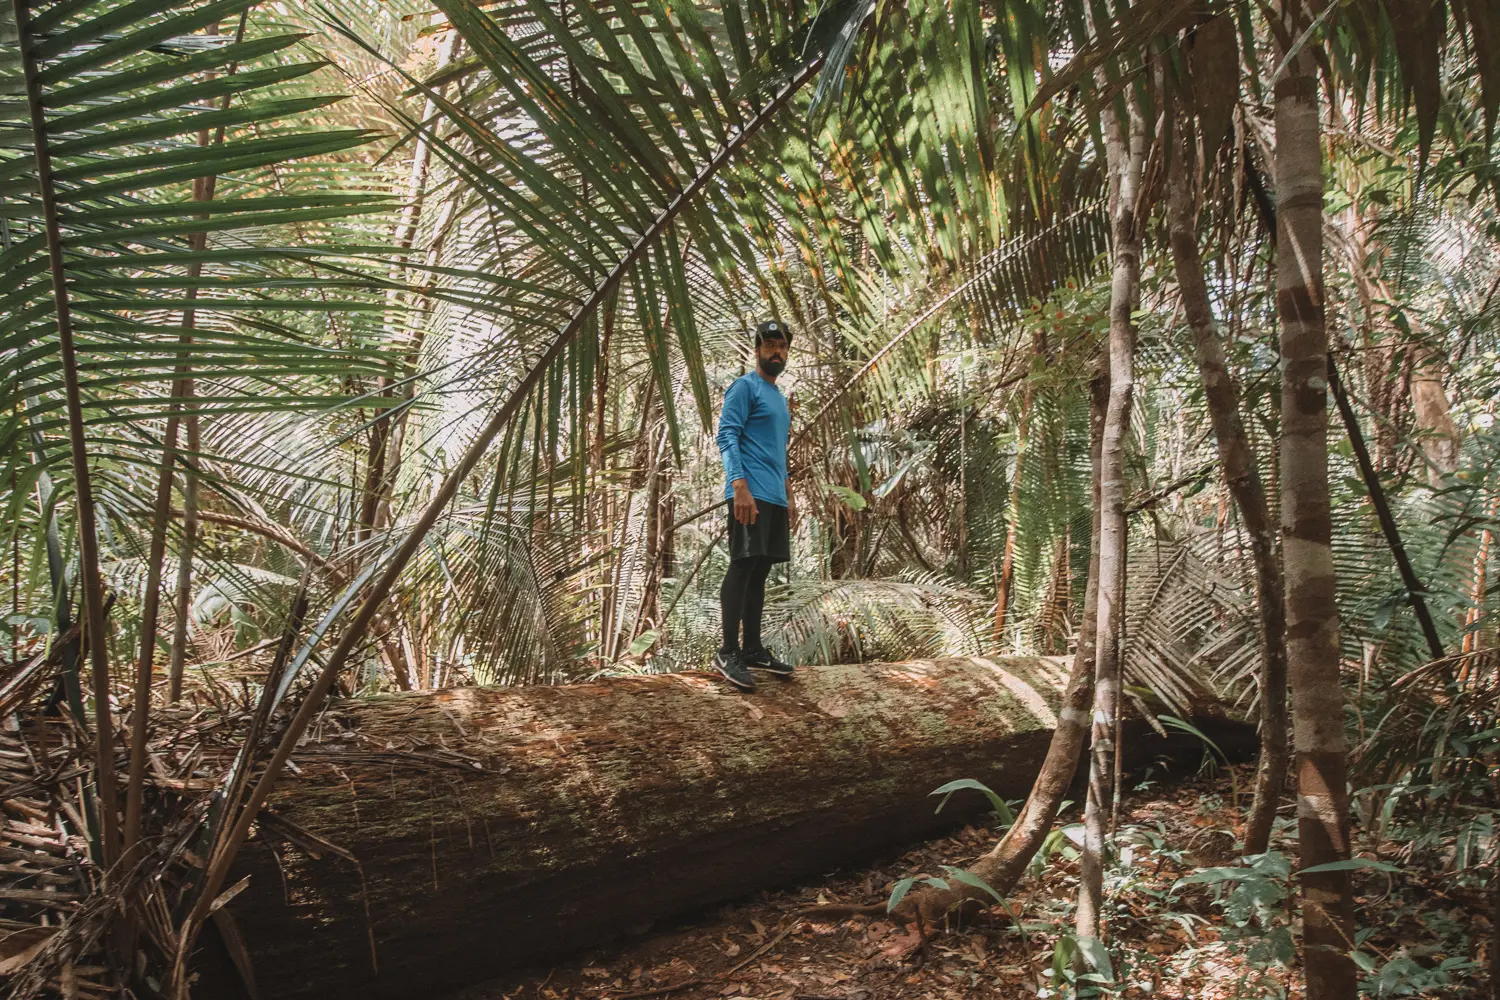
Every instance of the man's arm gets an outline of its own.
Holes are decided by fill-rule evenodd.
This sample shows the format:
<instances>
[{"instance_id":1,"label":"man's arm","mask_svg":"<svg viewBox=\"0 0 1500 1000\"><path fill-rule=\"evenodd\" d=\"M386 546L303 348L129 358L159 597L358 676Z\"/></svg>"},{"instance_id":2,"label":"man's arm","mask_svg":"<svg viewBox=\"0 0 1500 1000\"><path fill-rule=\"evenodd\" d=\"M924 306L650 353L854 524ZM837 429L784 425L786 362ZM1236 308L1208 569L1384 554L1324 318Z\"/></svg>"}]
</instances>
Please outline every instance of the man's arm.
<instances>
[{"instance_id":1,"label":"man's arm","mask_svg":"<svg viewBox=\"0 0 1500 1000\"><path fill-rule=\"evenodd\" d=\"M717 435L717 442L726 476L733 489L732 511L740 523L753 524L758 512L753 498L749 492L740 450L740 439L749 417L750 403L750 390L743 382L735 381L726 393Z\"/></svg>"}]
</instances>

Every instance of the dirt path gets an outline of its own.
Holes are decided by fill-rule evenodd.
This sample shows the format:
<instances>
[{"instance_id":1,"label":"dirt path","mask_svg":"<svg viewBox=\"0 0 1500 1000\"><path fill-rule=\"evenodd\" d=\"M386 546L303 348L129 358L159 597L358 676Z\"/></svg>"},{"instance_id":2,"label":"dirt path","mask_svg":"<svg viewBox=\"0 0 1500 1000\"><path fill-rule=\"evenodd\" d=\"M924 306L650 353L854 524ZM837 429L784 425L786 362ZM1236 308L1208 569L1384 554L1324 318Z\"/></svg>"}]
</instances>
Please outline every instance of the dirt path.
<instances>
[{"instance_id":1,"label":"dirt path","mask_svg":"<svg viewBox=\"0 0 1500 1000\"><path fill-rule=\"evenodd\" d=\"M899 858L862 871L832 874L820 884L755 897L672 927L652 929L608 950L589 952L566 963L512 975L455 994L452 1000L642 1000L651 995L693 1000L732 998L780 1000L1007 1000L1052 995L1054 947L1069 925L1078 869L1065 835L1039 877L1028 877L1010 902L1020 926L998 905L962 927L934 932L924 949L917 933L879 919L811 920L796 914L817 903L881 903L896 880L911 875L944 876L941 865L967 865L994 843L990 830L967 827L950 837L922 844ZM1203 866L1234 864L1231 814L1218 791L1228 783L1220 776L1134 791L1120 822L1130 857L1110 875L1110 931L1116 963L1129 984L1122 997L1209 998L1300 996L1300 977L1285 968L1258 969L1245 957L1257 941L1237 939L1208 887L1191 886L1169 898L1175 880ZM1483 944L1490 936L1488 906L1481 893L1448 891L1420 872L1392 876L1359 873L1362 925L1379 928L1365 947L1378 964L1410 954L1417 969L1438 969L1443 960L1462 953L1484 961ZM1481 974L1456 968L1450 987L1437 983L1413 996L1479 997ZM1239 771L1239 788L1249 788L1247 769Z\"/></svg>"}]
</instances>

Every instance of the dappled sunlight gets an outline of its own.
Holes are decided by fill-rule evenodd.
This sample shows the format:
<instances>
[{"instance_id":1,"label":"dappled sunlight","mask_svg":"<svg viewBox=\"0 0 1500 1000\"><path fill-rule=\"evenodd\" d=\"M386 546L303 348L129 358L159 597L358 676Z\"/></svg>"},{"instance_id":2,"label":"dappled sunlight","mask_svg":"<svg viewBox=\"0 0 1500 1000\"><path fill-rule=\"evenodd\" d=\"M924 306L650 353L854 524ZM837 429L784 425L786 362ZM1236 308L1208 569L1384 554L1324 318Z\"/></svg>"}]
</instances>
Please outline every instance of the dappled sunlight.
<instances>
[{"instance_id":1,"label":"dappled sunlight","mask_svg":"<svg viewBox=\"0 0 1500 1000\"><path fill-rule=\"evenodd\" d=\"M1493 2L1266 3L694 0L691 4L435 0L13 0L0 11L0 457L0 618L0 991L33 998L445 997L500 974L505 1000L883 1000L1469 996L1499 973L1500 641L1496 604L1500 484L1499 28Z\"/></svg>"}]
</instances>

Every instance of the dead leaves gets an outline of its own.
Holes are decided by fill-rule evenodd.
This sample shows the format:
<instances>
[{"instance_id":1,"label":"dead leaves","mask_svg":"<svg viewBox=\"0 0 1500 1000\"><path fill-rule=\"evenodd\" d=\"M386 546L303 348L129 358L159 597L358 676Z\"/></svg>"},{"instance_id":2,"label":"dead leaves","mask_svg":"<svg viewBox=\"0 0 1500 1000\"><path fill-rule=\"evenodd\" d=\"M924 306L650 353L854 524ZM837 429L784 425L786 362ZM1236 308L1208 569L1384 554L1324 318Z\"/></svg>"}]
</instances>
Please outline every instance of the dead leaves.
<instances>
[{"instance_id":1,"label":"dead leaves","mask_svg":"<svg viewBox=\"0 0 1500 1000\"><path fill-rule=\"evenodd\" d=\"M916 927L912 925L895 934L891 935L880 947L880 954L886 958L899 961L904 959L911 955L921 947L922 937Z\"/></svg>"},{"instance_id":2,"label":"dead leaves","mask_svg":"<svg viewBox=\"0 0 1500 1000\"><path fill-rule=\"evenodd\" d=\"M1059 931L1070 926L1070 902L1077 888L1077 863L1055 855L1041 878L1028 880L1012 904L1020 917L1020 929L998 908L955 931L929 927L927 957L919 959L921 940L914 927L902 927L883 913L819 919L798 917L818 897L829 907L884 897L894 879L968 859L993 841L991 831L969 830L920 846L899 860L802 890L773 894L714 914L695 925L641 939L619 953L564 972L539 991L533 983L507 993L465 993L466 1000L620 1000L648 995L700 1000L1017 1000L1047 988L1052 946ZM1160 896L1194 861L1146 857L1144 848L1133 869L1133 889L1121 894L1111 933L1134 954L1136 982L1151 988L1129 994L1175 1000L1200 1000L1229 995L1247 968L1223 940L1221 914L1207 894L1183 893L1174 903L1181 921L1162 920ZM1193 840L1220 842L1235 813L1218 797L1201 794L1211 786L1199 783L1166 788L1154 799L1131 802L1127 822L1156 830L1176 849L1186 849ZM1472 900L1443 904L1443 919L1451 926L1468 914L1485 913L1489 897L1477 892Z\"/></svg>"}]
</instances>

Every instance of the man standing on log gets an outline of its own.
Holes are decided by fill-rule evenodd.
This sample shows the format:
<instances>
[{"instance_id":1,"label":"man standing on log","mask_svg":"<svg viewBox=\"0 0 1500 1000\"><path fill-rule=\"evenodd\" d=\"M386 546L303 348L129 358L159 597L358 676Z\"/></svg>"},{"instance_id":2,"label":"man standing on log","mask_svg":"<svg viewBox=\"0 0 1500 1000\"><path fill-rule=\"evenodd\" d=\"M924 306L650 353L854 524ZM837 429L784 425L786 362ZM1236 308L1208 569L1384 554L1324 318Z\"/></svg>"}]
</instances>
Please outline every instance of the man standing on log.
<instances>
[{"instance_id":1,"label":"man standing on log","mask_svg":"<svg viewBox=\"0 0 1500 1000\"><path fill-rule=\"evenodd\" d=\"M757 369L737 379L726 392L717 438L726 477L725 495L730 504L729 518L730 566L721 588L723 642L712 663L731 684L747 692L756 690L751 667L789 678L793 667L774 658L762 643L761 630L766 580L773 565L790 559L791 493L787 479L787 449L790 419L788 404L775 382L785 367L792 335L782 322L761 322L754 334Z\"/></svg>"}]
</instances>

